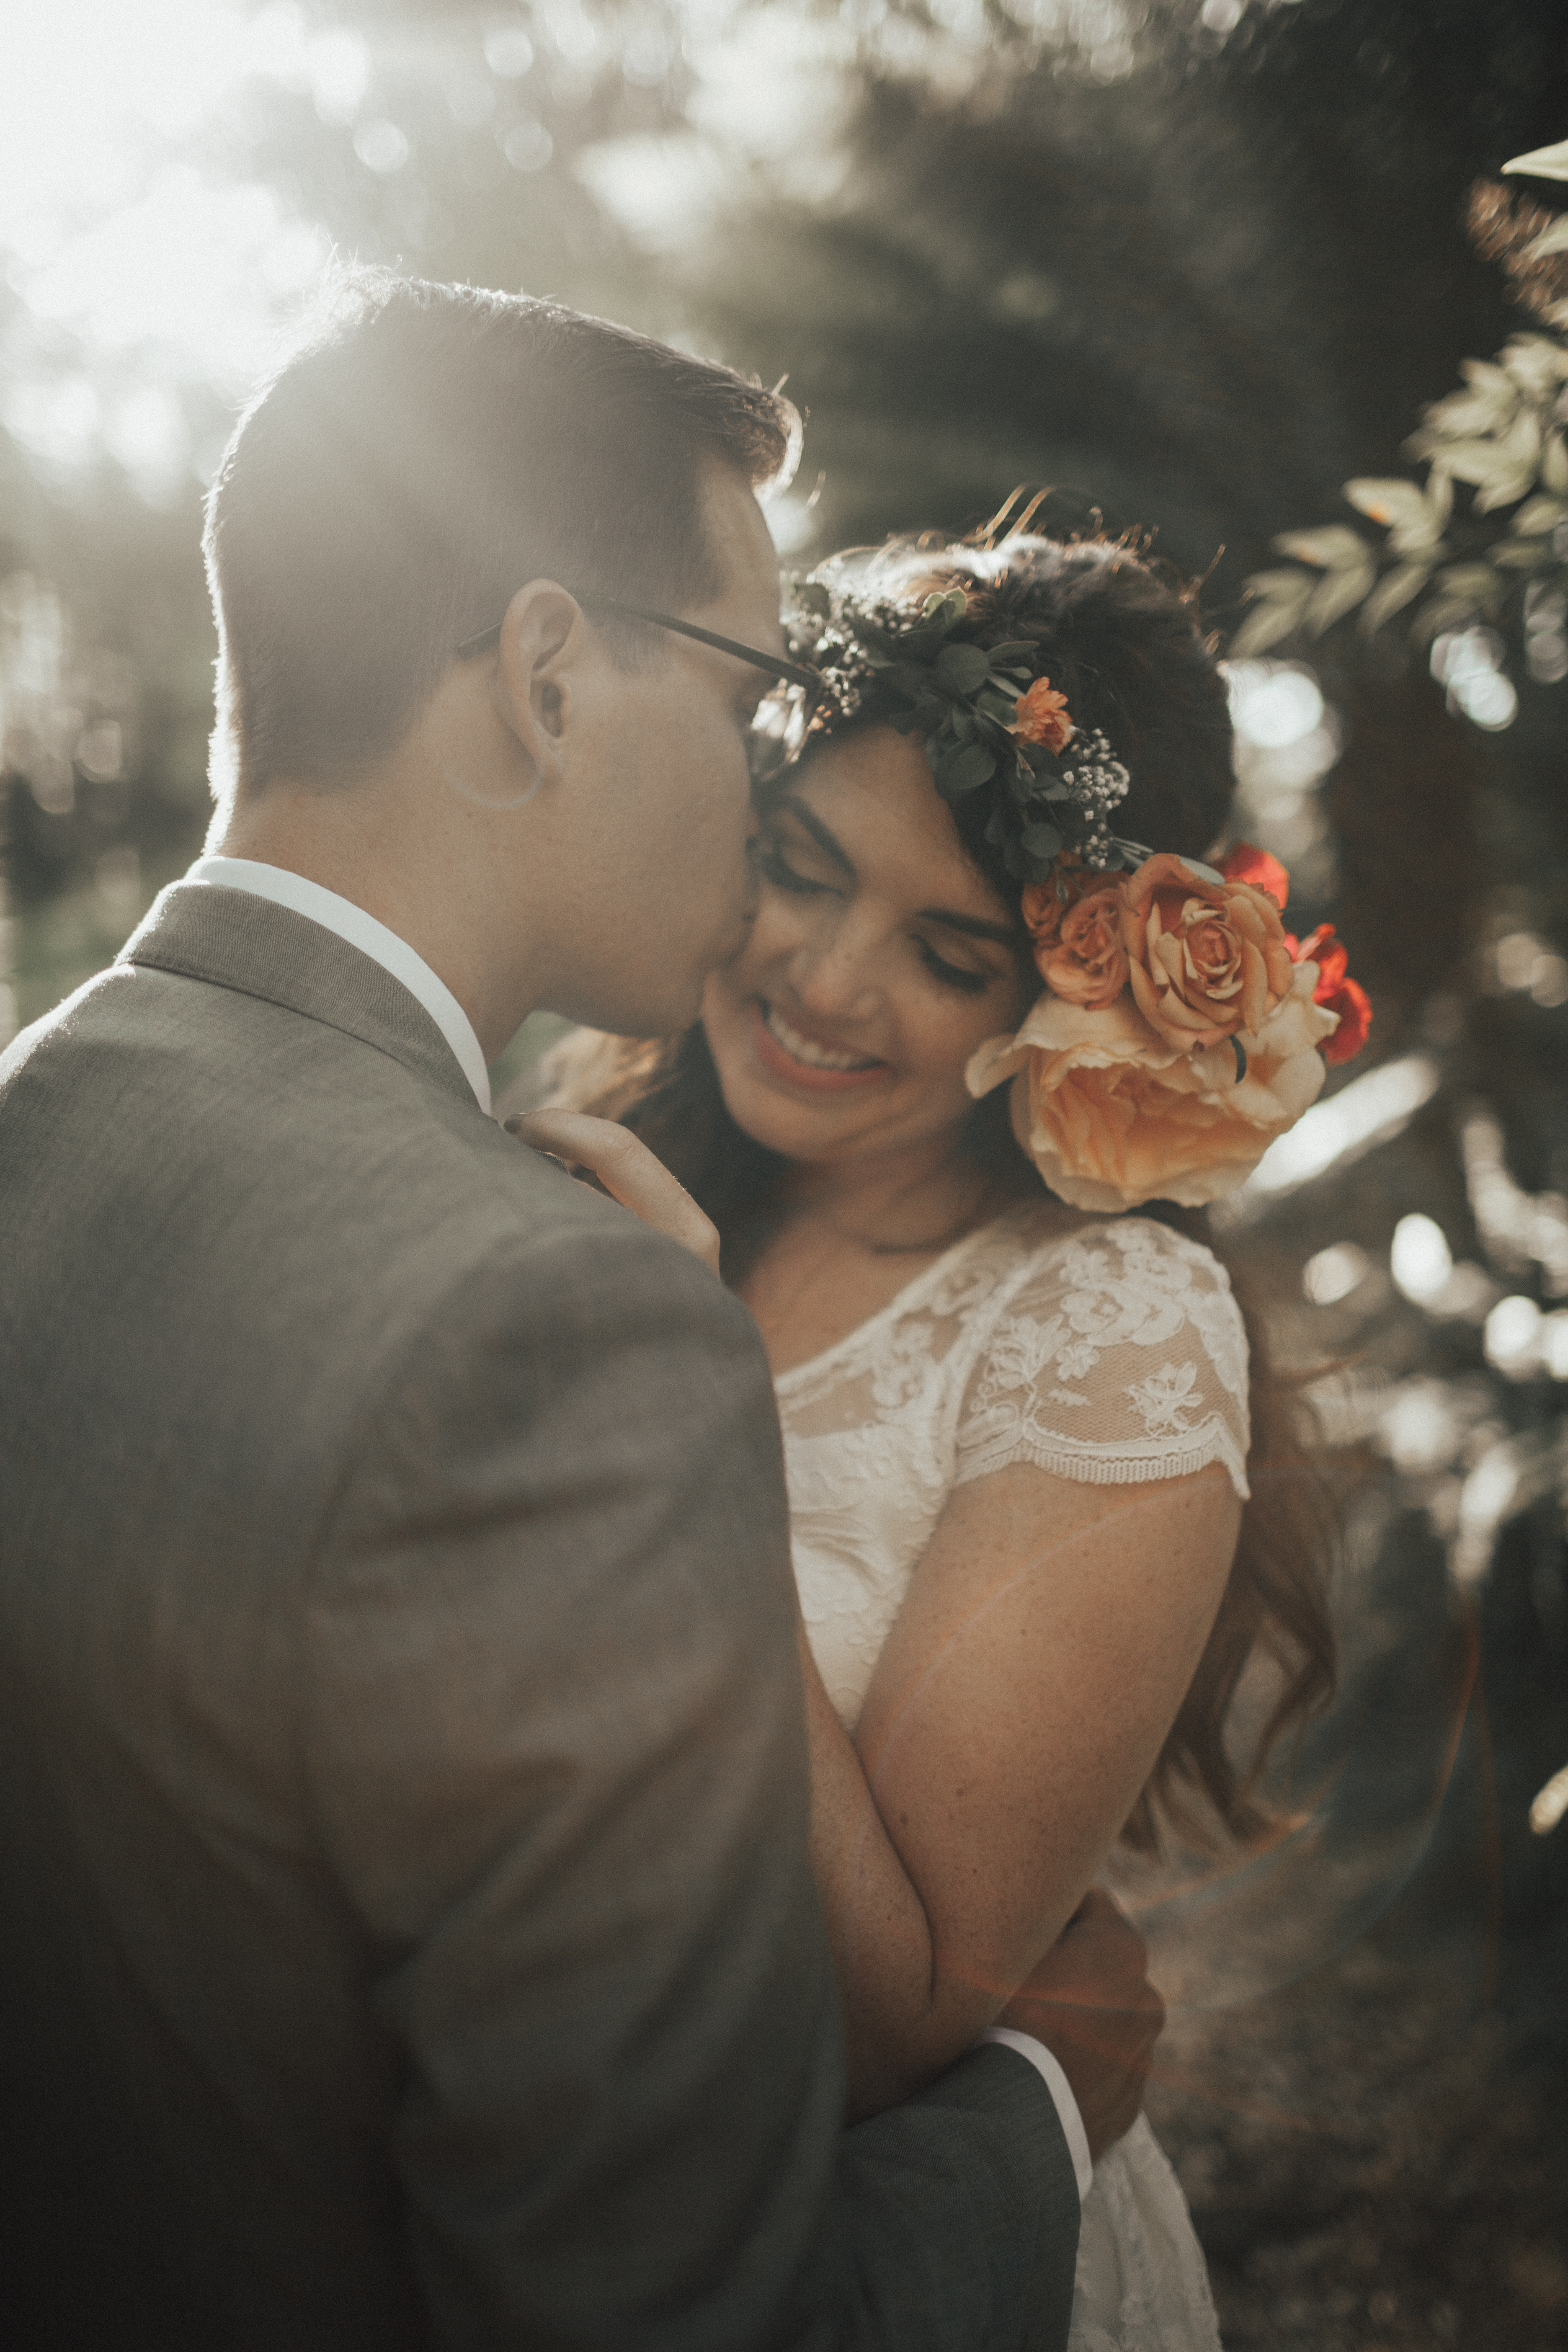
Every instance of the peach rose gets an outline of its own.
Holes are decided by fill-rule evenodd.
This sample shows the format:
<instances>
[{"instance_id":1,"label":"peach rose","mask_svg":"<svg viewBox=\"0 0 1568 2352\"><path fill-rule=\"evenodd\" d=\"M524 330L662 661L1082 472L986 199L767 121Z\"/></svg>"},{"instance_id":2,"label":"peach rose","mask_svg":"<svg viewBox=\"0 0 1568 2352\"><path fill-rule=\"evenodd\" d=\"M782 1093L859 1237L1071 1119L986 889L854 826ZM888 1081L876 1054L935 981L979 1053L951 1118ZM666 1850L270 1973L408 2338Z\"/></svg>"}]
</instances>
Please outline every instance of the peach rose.
<instances>
[{"instance_id":1,"label":"peach rose","mask_svg":"<svg viewBox=\"0 0 1568 2352\"><path fill-rule=\"evenodd\" d=\"M1058 944L1064 918L1071 907L1087 894L1104 887L1105 876L1084 866L1076 852L1065 851L1057 856L1048 881L1027 885L1021 895L1021 917L1036 945L1037 962L1042 951Z\"/></svg>"},{"instance_id":2,"label":"peach rose","mask_svg":"<svg viewBox=\"0 0 1568 2352\"><path fill-rule=\"evenodd\" d=\"M1170 1043L1144 1018L1130 992L1098 1012L1044 992L1016 1036L990 1039L972 1058L965 1075L970 1092L977 1097L1011 1079L1013 1131L1051 1190L1073 1206L1101 1213L1126 1210L1155 1198L1196 1207L1224 1197L1246 1181L1269 1144L1294 1125L1321 1092L1326 1070L1320 1048L1335 1025L1332 1013L1313 1002L1314 972L1293 966L1286 992L1258 1030L1246 1035L1247 1076L1239 1080L1227 1042L1206 1048Z\"/></svg>"},{"instance_id":3,"label":"peach rose","mask_svg":"<svg viewBox=\"0 0 1568 2352\"><path fill-rule=\"evenodd\" d=\"M1045 746L1054 753L1060 752L1077 731L1067 715L1067 697L1050 688L1048 677L1038 677L1016 701L1011 731L1021 740Z\"/></svg>"},{"instance_id":4,"label":"peach rose","mask_svg":"<svg viewBox=\"0 0 1568 2352\"><path fill-rule=\"evenodd\" d=\"M1243 1031L1255 1033L1290 989L1292 967L1276 900L1268 893L1242 881L1210 882L1176 856L1162 854L1144 861L1126 886L1122 929L1134 999L1150 1025L1171 1045L1190 1051L1206 1049Z\"/></svg>"},{"instance_id":5,"label":"peach rose","mask_svg":"<svg viewBox=\"0 0 1568 2352\"><path fill-rule=\"evenodd\" d=\"M1058 997L1086 1009L1101 1010L1115 1002L1128 982L1129 964L1121 936L1122 892L1119 884L1108 884L1085 895L1065 908L1059 920L1056 943L1037 942L1034 960L1047 988Z\"/></svg>"}]
</instances>

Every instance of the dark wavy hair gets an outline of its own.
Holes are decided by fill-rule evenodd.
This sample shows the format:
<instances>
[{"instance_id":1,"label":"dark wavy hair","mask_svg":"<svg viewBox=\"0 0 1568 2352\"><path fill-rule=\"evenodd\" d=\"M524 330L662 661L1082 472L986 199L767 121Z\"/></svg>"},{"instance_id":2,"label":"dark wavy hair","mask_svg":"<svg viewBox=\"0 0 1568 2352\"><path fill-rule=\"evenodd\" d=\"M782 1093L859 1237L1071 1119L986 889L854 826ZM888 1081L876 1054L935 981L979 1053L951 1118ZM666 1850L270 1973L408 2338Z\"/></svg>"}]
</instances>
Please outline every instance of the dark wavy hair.
<instances>
[{"instance_id":1,"label":"dark wavy hair","mask_svg":"<svg viewBox=\"0 0 1568 2352\"><path fill-rule=\"evenodd\" d=\"M871 560L866 575L872 593L916 601L931 591L963 585L978 621L1038 643L1079 726L1103 730L1133 781L1117 814L1118 830L1162 849L1200 857L1222 836L1232 796L1231 730L1226 686L1191 592L1153 566L1135 539L1057 541L1017 533L994 545L896 539ZM1334 1689L1337 1647L1326 1590L1336 1530L1328 1491L1300 1438L1297 1399L1269 1366L1264 1331L1237 1286L1251 1353L1249 1484L1237 1549L1208 1643L1152 1773L1121 1834L1136 1852L1159 1852L1166 1826L1201 1845L1214 1845L1215 1819L1233 1839L1260 1840L1275 1828L1258 1794L1278 1743L1325 1704ZM700 1024L676 1040L571 1039L552 1058L553 1099L618 1119L637 1132L679 1177L721 1230L725 1279L739 1282L773 1230L786 1162L743 1133L730 1116ZM1004 1087L974 1105L964 1147L990 1181L972 1224L1041 1191L1041 1179L1013 1137ZM951 805L965 852L1006 904L1021 891L984 835L991 794L983 789ZM1272 1706L1238 1758L1229 1741L1242 1675L1257 1654L1272 1663L1279 1682ZM1213 1246L1205 1213L1154 1202L1140 1211ZM1021 970L1033 980L1026 936L1019 948ZM821 739L808 737L791 777Z\"/></svg>"}]
</instances>

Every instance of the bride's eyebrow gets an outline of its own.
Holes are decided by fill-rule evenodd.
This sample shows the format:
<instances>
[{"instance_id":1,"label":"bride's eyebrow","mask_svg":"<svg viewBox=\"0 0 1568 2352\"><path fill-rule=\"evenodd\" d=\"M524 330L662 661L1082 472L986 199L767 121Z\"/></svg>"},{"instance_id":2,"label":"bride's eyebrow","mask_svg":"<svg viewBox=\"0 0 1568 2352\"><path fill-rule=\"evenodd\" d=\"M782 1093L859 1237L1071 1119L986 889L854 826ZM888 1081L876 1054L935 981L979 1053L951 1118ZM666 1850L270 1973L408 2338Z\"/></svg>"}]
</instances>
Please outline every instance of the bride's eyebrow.
<instances>
[{"instance_id":1,"label":"bride's eyebrow","mask_svg":"<svg viewBox=\"0 0 1568 2352\"><path fill-rule=\"evenodd\" d=\"M823 851L852 879L857 877L853 862L831 831L805 803L792 795L784 795L776 805L790 812Z\"/></svg>"},{"instance_id":2,"label":"bride's eyebrow","mask_svg":"<svg viewBox=\"0 0 1568 2352\"><path fill-rule=\"evenodd\" d=\"M920 909L918 919L932 921L971 938L988 940L1012 949L1019 938L1018 928L950 909L930 908ZM776 805L791 814L824 852L852 879L857 876L853 862L830 829L805 803L792 795L784 795Z\"/></svg>"}]
</instances>

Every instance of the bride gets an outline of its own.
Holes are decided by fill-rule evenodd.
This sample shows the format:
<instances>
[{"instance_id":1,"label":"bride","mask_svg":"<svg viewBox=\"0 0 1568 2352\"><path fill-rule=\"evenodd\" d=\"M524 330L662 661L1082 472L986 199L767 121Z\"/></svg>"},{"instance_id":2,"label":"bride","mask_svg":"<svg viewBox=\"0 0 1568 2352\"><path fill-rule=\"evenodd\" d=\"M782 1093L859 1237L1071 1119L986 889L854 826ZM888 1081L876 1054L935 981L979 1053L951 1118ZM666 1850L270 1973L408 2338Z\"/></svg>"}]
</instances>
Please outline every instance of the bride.
<instances>
[{"instance_id":1,"label":"bride","mask_svg":"<svg viewBox=\"0 0 1568 2352\"><path fill-rule=\"evenodd\" d=\"M1250 1791L1271 1743L1326 1694L1333 1661L1309 1495L1300 1480L1247 1481L1289 1445L1223 1266L1189 1214L1104 1214L1149 1197L1137 1156L1160 1122L1123 1087L1038 1111L1061 1056L1030 1043L1034 1001L1098 1039L1117 989L1150 1066L1221 1065L1237 1097L1262 999L1227 1015L1222 978L1170 1001L1125 992L1125 866L1145 859L1109 822L1191 862L1222 834L1232 785L1226 689L1187 604L1126 546L1015 535L995 547L896 542L868 565L828 567L806 602L825 698L759 793L758 908L746 948L709 982L700 1025L679 1040L646 1045L578 1035L556 1054L557 1100L633 1128L718 1226L724 1275L756 1316L775 1376L790 1493L812 1748L815 1859L842 1987L855 2112L874 2112L930 2081L993 2023L1080 1905L1115 1843L1150 1852L1163 1827L1247 1839L1263 1826ZM1071 2352L1212 2352L1219 2339L1203 2259L1177 2180L1143 2119L1100 2161L1083 2210ZM1173 1195L1213 1197L1229 1111L1189 1092ZM1244 1665L1259 1647L1277 1662L1280 1693L1256 1753L1237 1760L1231 1706ZM1258 891L1227 885L1237 921L1258 929L1268 1003L1310 1005ZM594 1165L584 1126L544 1116L528 1133ZM1019 752L994 758L999 714Z\"/></svg>"}]
</instances>

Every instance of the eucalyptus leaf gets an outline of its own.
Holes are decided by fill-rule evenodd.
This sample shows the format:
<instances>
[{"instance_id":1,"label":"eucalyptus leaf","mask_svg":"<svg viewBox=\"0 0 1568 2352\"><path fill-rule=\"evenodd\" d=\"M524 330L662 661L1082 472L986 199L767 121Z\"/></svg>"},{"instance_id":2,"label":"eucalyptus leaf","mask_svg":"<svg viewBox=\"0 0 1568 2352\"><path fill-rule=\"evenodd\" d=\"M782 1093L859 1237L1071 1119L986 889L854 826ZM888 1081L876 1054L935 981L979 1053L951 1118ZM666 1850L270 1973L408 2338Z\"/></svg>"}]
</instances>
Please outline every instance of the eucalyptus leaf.
<instances>
[{"instance_id":1,"label":"eucalyptus leaf","mask_svg":"<svg viewBox=\"0 0 1568 2352\"><path fill-rule=\"evenodd\" d=\"M966 696L973 694L985 681L990 666L988 656L978 646L963 644L948 644L939 654L935 667L937 679L949 692Z\"/></svg>"},{"instance_id":2,"label":"eucalyptus leaf","mask_svg":"<svg viewBox=\"0 0 1568 2352\"><path fill-rule=\"evenodd\" d=\"M1019 662L1030 667L1039 649L1030 641L1010 641L990 646L988 658L994 667Z\"/></svg>"},{"instance_id":3,"label":"eucalyptus leaf","mask_svg":"<svg viewBox=\"0 0 1568 2352\"><path fill-rule=\"evenodd\" d=\"M954 706L952 711L949 724L953 736L961 742L973 740L976 731L975 719L971 712L960 706Z\"/></svg>"},{"instance_id":4,"label":"eucalyptus leaf","mask_svg":"<svg viewBox=\"0 0 1568 2352\"><path fill-rule=\"evenodd\" d=\"M1022 838L1025 847L1036 856L1048 859L1059 853L1063 844L1063 835L1056 826L1040 821L1026 823L1023 828Z\"/></svg>"},{"instance_id":5,"label":"eucalyptus leaf","mask_svg":"<svg viewBox=\"0 0 1568 2352\"><path fill-rule=\"evenodd\" d=\"M964 795L986 782L994 775L996 763L992 754L981 745L972 743L959 747L942 761L936 780L940 790L947 796Z\"/></svg>"}]
</instances>

